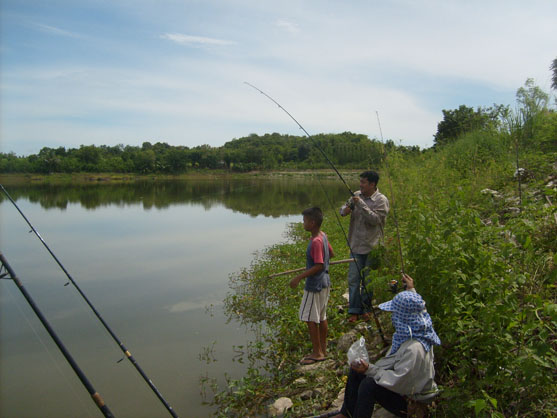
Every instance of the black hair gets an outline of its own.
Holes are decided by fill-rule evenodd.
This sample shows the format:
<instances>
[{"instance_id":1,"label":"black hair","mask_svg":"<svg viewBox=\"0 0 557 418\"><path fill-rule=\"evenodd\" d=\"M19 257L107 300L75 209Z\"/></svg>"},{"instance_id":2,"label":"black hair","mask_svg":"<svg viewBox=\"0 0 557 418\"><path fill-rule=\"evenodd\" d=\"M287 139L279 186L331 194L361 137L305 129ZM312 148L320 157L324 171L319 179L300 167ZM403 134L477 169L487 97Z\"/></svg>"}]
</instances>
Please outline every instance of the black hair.
<instances>
[{"instance_id":1,"label":"black hair","mask_svg":"<svg viewBox=\"0 0 557 418\"><path fill-rule=\"evenodd\" d=\"M323 215L322 210L318 207L312 207L305 209L302 213L302 215L307 217L315 222L318 227L320 227L323 221Z\"/></svg>"},{"instance_id":2,"label":"black hair","mask_svg":"<svg viewBox=\"0 0 557 418\"><path fill-rule=\"evenodd\" d=\"M373 171L364 171L364 172L360 174L360 178L364 178L368 180L369 183L374 183L376 187L379 181L379 175L377 172Z\"/></svg>"}]
</instances>

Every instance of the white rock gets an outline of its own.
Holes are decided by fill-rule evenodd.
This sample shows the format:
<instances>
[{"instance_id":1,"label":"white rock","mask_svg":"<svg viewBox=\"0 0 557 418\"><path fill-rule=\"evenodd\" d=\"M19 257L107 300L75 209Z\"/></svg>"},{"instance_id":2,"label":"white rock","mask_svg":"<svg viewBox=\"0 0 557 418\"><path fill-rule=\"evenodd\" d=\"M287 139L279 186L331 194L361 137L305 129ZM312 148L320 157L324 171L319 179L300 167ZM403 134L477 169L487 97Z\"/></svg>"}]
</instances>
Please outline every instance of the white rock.
<instances>
[{"instance_id":1,"label":"white rock","mask_svg":"<svg viewBox=\"0 0 557 418\"><path fill-rule=\"evenodd\" d=\"M294 382L295 385L301 385L299 386L307 384L307 380L305 378L301 377L297 379Z\"/></svg>"},{"instance_id":2,"label":"white rock","mask_svg":"<svg viewBox=\"0 0 557 418\"><path fill-rule=\"evenodd\" d=\"M287 410L293 406L293 403L290 398L284 397L280 397L282 398L277 399L273 404L268 407L269 411L269 415L272 417L278 417L284 414Z\"/></svg>"}]
</instances>

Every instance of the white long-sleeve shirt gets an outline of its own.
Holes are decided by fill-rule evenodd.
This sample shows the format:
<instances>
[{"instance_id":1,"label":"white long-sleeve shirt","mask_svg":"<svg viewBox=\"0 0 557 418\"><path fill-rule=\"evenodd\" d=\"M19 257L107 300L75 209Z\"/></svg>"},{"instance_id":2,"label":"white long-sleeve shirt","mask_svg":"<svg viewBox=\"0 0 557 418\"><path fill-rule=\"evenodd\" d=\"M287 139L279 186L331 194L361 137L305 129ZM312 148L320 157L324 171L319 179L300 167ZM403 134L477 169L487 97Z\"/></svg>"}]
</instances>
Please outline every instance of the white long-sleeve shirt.
<instances>
[{"instance_id":1,"label":"white long-sleeve shirt","mask_svg":"<svg viewBox=\"0 0 557 418\"><path fill-rule=\"evenodd\" d=\"M369 197L363 196L359 190L353 194L360 198L355 204L351 214L348 236L348 242L353 253L358 254L367 254L378 244L383 236L383 231L389 209L389 202L387 198L377 190ZM341 216L346 216L345 209L352 202L351 198L340 210Z\"/></svg>"}]
</instances>

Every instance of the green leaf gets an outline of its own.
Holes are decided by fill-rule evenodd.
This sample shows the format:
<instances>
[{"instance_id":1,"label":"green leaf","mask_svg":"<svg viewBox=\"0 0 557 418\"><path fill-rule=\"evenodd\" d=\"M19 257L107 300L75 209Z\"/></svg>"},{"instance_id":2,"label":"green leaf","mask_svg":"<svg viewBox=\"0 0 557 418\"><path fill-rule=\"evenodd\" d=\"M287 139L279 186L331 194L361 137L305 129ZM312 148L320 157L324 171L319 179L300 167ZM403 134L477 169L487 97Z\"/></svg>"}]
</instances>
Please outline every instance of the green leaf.
<instances>
[{"instance_id":1,"label":"green leaf","mask_svg":"<svg viewBox=\"0 0 557 418\"><path fill-rule=\"evenodd\" d=\"M478 415L479 415L480 412L485 409L487 405L485 400L483 399L479 399L474 401L474 406L475 414Z\"/></svg>"}]
</instances>

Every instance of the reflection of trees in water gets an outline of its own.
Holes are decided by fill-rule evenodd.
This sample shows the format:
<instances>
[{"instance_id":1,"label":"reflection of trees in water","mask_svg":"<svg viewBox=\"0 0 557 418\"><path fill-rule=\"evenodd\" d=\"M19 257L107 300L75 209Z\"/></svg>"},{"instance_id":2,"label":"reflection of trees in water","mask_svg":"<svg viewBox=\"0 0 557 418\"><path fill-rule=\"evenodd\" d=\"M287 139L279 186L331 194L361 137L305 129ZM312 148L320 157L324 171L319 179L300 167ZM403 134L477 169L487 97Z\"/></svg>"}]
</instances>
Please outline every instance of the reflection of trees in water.
<instances>
[{"instance_id":1,"label":"reflection of trees in water","mask_svg":"<svg viewBox=\"0 0 557 418\"><path fill-rule=\"evenodd\" d=\"M314 205L328 207L329 203L323 191L324 186L331 201L336 204L347 198L346 188L340 181L326 180L308 179L296 179L283 178L279 179L226 180L148 181L120 184L103 183L66 185L38 184L12 186L7 190L14 199L26 198L46 209L66 209L69 204L79 204L88 209L94 209L101 206L117 205L121 206L142 204L145 209L163 209L173 205L181 205L185 204L200 205L207 209L217 205L222 205L229 209L254 216L262 215L275 217L286 215L298 214L306 207ZM6 197L1 193L0 202Z\"/></svg>"}]
</instances>

